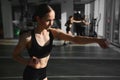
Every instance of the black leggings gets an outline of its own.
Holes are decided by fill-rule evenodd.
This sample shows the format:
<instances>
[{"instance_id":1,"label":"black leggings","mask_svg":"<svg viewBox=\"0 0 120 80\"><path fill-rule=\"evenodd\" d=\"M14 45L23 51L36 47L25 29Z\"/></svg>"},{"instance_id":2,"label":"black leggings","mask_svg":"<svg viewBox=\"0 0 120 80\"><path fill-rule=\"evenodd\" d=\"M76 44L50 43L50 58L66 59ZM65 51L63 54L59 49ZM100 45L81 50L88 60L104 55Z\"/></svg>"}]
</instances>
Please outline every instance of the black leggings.
<instances>
[{"instance_id":1,"label":"black leggings","mask_svg":"<svg viewBox=\"0 0 120 80\"><path fill-rule=\"evenodd\" d=\"M68 34L70 30L71 32L71 28L69 27L67 27L66 30L66 31Z\"/></svg>"},{"instance_id":2,"label":"black leggings","mask_svg":"<svg viewBox=\"0 0 120 80\"><path fill-rule=\"evenodd\" d=\"M23 74L23 80L44 80L42 79L46 78L46 67L44 68L39 69L35 69L29 66L26 66L26 67Z\"/></svg>"}]
</instances>

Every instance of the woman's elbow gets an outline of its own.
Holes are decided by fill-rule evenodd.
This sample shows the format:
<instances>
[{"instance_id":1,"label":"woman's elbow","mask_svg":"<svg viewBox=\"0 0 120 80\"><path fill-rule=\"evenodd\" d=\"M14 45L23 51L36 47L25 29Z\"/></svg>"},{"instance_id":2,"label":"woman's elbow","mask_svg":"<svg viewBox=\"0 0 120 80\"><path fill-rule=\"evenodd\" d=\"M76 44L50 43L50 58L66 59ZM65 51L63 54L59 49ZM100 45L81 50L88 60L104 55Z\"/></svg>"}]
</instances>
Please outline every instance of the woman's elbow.
<instances>
[{"instance_id":1,"label":"woman's elbow","mask_svg":"<svg viewBox=\"0 0 120 80\"><path fill-rule=\"evenodd\" d=\"M12 57L15 61L17 56L17 55L13 52Z\"/></svg>"},{"instance_id":2,"label":"woman's elbow","mask_svg":"<svg viewBox=\"0 0 120 80\"><path fill-rule=\"evenodd\" d=\"M12 56L12 57L15 61L19 55L19 53L15 50L14 49Z\"/></svg>"},{"instance_id":3,"label":"woman's elbow","mask_svg":"<svg viewBox=\"0 0 120 80\"><path fill-rule=\"evenodd\" d=\"M71 42L76 43L77 43L77 39L75 38L78 36L72 36L70 39Z\"/></svg>"}]
</instances>

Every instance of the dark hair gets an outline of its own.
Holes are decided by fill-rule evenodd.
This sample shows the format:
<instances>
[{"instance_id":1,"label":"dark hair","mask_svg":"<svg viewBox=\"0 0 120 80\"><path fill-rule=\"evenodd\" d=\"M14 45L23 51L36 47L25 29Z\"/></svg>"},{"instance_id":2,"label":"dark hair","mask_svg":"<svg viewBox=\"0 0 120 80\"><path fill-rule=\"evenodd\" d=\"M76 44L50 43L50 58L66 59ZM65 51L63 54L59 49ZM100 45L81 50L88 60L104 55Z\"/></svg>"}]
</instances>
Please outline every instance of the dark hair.
<instances>
[{"instance_id":1,"label":"dark hair","mask_svg":"<svg viewBox=\"0 0 120 80\"><path fill-rule=\"evenodd\" d=\"M72 16L69 16L69 20L70 19L74 16L70 15Z\"/></svg>"},{"instance_id":2,"label":"dark hair","mask_svg":"<svg viewBox=\"0 0 120 80\"><path fill-rule=\"evenodd\" d=\"M35 17L38 16L41 18L43 17L52 10L53 10L51 6L45 3L43 4L38 5L33 16L33 20L35 20Z\"/></svg>"}]
</instances>

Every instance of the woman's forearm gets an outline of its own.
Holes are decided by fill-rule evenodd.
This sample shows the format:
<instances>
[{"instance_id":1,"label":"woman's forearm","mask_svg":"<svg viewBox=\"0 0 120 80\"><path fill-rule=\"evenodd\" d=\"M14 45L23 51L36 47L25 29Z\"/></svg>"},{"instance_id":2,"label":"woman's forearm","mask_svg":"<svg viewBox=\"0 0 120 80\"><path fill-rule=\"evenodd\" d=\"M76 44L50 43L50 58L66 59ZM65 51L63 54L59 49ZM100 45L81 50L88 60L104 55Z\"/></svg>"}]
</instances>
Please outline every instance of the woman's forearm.
<instances>
[{"instance_id":1,"label":"woman's forearm","mask_svg":"<svg viewBox=\"0 0 120 80\"><path fill-rule=\"evenodd\" d=\"M73 41L74 43L81 44L85 44L94 43L98 43L96 42L100 39L92 37L80 36L74 36Z\"/></svg>"},{"instance_id":2,"label":"woman's forearm","mask_svg":"<svg viewBox=\"0 0 120 80\"><path fill-rule=\"evenodd\" d=\"M108 47L109 43L106 39L102 39L94 37L90 37L80 36L76 36L73 38L73 42L77 43L78 44L86 44L95 43L99 44L100 47L104 48L108 48L109 46Z\"/></svg>"}]
</instances>

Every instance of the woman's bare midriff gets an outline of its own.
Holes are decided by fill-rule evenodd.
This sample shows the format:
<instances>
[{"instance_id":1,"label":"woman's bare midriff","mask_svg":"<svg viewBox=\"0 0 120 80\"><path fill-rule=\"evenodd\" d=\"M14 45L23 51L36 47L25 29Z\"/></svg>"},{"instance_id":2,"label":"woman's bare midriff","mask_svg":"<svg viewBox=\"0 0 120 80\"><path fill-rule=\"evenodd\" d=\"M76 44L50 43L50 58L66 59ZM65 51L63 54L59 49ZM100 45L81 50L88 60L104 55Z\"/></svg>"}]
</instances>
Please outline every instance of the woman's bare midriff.
<instances>
[{"instance_id":1,"label":"woman's bare midriff","mask_svg":"<svg viewBox=\"0 0 120 80\"><path fill-rule=\"evenodd\" d=\"M50 55L46 56L48 57L41 58L39 59L38 57L39 60L37 64L36 65L36 69L45 68L47 66Z\"/></svg>"}]
</instances>

